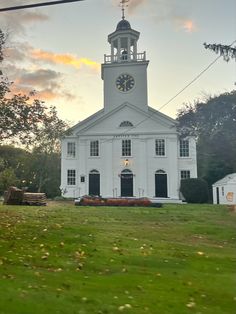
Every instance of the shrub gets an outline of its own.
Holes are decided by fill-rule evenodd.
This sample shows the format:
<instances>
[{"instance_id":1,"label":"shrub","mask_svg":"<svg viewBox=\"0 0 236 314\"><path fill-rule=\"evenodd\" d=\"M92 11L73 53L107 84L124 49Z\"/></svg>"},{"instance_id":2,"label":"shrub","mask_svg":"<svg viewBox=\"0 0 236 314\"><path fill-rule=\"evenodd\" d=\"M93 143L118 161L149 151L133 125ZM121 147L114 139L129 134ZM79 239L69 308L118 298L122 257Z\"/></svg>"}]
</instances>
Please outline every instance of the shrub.
<instances>
[{"instance_id":1,"label":"shrub","mask_svg":"<svg viewBox=\"0 0 236 314\"><path fill-rule=\"evenodd\" d=\"M181 180L181 185L180 190L182 193L185 199L188 203L204 203L208 202L209 197L208 190L208 186L206 181L202 179L192 178L188 179Z\"/></svg>"}]
</instances>

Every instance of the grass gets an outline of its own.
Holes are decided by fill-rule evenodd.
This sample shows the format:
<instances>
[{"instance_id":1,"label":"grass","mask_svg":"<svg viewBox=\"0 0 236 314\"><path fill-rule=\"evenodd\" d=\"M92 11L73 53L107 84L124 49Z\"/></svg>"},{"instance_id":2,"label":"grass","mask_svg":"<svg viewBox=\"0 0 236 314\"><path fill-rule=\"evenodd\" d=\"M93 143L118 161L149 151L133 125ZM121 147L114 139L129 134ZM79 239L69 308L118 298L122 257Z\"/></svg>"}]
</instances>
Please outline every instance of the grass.
<instances>
[{"instance_id":1,"label":"grass","mask_svg":"<svg viewBox=\"0 0 236 314\"><path fill-rule=\"evenodd\" d=\"M236 284L235 280L236 260L236 214L228 211L227 207L210 205L166 205L162 208L122 208L76 207L67 201L63 203L52 203L45 207L0 206L0 314L114 314L118 313L153 314L234 314L236 306Z\"/></svg>"}]
</instances>

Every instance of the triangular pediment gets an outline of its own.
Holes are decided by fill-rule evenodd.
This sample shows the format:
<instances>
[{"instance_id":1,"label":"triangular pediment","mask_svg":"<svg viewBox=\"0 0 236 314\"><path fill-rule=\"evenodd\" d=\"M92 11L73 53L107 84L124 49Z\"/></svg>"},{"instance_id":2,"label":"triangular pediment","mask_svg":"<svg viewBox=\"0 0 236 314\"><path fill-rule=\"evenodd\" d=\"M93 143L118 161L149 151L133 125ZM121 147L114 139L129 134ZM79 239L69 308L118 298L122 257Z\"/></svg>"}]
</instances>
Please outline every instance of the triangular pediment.
<instances>
[{"instance_id":1,"label":"triangular pediment","mask_svg":"<svg viewBox=\"0 0 236 314\"><path fill-rule=\"evenodd\" d=\"M130 132L133 134L138 133L148 134L149 133L171 133L175 132L176 121L173 119L149 107L147 111L144 111L131 104L127 102L107 113L102 110L89 117L89 118L79 123L75 126L72 129L73 134L78 136L81 135L97 135L120 134ZM129 122L134 126L119 126L124 122Z\"/></svg>"}]
</instances>

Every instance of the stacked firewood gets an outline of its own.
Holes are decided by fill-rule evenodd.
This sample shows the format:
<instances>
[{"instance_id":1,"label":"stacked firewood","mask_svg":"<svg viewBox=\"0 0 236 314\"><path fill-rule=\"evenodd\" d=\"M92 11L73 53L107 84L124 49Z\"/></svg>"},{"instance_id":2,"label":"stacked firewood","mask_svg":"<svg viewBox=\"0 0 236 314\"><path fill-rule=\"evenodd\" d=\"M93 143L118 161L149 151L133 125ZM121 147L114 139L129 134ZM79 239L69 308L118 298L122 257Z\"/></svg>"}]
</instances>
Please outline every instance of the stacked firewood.
<instances>
[{"instance_id":1,"label":"stacked firewood","mask_svg":"<svg viewBox=\"0 0 236 314\"><path fill-rule=\"evenodd\" d=\"M23 200L22 203L26 205L36 205L45 206L47 201L45 193L31 193L25 192L23 196Z\"/></svg>"},{"instance_id":2,"label":"stacked firewood","mask_svg":"<svg viewBox=\"0 0 236 314\"><path fill-rule=\"evenodd\" d=\"M24 191L15 187L12 186L11 188L10 186L8 190L4 192L4 200L3 204L10 205L20 205L22 204Z\"/></svg>"},{"instance_id":3,"label":"stacked firewood","mask_svg":"<svg viewBox=\"0 0 236 314\"><path fill-rule=\"evenodd\" d=\"M8 190L4 192L4 200L3 204L10 205L30 205L45 206L47 201L45 193L29 193L15 187L9 187L9 189Z\"/></svg>"}]
</instances>

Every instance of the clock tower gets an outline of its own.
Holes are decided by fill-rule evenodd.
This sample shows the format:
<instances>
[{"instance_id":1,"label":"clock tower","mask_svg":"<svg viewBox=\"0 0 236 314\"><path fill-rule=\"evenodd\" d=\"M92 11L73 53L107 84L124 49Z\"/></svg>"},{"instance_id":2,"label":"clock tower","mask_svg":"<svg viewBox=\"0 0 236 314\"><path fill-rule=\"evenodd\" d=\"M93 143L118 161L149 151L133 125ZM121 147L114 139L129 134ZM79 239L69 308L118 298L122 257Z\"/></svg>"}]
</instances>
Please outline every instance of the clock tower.
<instances>
[{"instance_id":1,"label":"clock tower","mask_svg":"<svg viewBox=\"0 0 236 314\"><path fill-rule=\"evenodd\" d=\"M147 88L147 68L149 61L146 60L146 52L138 53L137 44L140 33L132 29L130 23L125 18L123 13L122 20L118 23L115 31L108 36L108 41L110 45L111 49L110 55L104 55L104 62L102 65L102 78L104 82L104 107L106 113L112 110L127 102L145 111L148 111Z\"/></svg>"}]
</instances>

